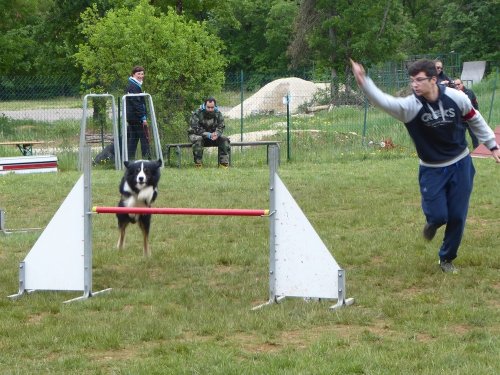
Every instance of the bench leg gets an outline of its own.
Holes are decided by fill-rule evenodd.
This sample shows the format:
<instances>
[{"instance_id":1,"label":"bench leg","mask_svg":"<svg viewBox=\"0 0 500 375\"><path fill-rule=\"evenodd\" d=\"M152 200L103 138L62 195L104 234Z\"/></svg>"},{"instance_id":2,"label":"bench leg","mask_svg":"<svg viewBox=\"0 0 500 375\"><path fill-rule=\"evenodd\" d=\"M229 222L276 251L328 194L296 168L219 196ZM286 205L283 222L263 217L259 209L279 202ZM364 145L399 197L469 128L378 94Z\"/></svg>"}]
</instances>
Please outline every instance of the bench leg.
<instances>
[{"instance_id":1,"label":"bench leg","mask_svg":"<svg viewBox=\"0 0 500 375\"><path fill-rule=\"evenodd\" d=\"M19 144L17 145L20 151L23 156L31 156L32 154L32 145L26 144Z\"/></svg>"},{"instance_id":2,"label":"bench leg","mask_svg":"<svg viewBox=\"0 0 500 375\"><path fill-rule=\"evenodd\" d=\"M180 168L181 164L181 148L180 146L176 146L177 162L177 167Z\"/></svg>"},{"instance_id":3,"label":"bench leg","mask_svg":"<svg viewBox=\"0 0 500 375\"><path fill-rule=\"evenodd\" d=\"M170 168L170 157L171 151L170 146L167 146L166 149L166 156L167 160L167 164Z\"/></svg>"}]
</instances>

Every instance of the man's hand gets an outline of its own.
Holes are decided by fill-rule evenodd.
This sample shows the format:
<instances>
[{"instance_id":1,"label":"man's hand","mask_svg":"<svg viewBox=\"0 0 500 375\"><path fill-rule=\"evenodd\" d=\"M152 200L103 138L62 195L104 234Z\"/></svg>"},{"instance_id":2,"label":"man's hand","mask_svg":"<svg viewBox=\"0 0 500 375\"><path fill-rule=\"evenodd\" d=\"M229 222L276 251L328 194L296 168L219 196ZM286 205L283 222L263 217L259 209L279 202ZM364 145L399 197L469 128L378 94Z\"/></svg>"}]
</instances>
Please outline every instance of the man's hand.
<instances>
[{"instance_id":1,"label":"man's hand","mask_svg":"<svg viewBox=\"0 0 500 375\"><path fill-rule=\"evenodd\" d=\"M357 82L358 86L362 87L363 86L365 82L365 78L366 74L364 69L362 65L350 59L353 74Z\"/></svg>"}]
</instances>

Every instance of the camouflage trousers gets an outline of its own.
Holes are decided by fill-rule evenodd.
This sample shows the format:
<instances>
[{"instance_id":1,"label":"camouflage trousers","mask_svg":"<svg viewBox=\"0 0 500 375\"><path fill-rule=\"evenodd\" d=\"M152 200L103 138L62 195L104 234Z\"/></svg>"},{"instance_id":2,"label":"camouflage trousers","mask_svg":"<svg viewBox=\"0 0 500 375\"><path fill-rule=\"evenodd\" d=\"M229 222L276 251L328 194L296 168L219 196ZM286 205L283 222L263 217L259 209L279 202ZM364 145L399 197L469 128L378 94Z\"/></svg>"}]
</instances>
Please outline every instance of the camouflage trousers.
<instances>
[{"instance_id":1,"label":"camouflage trousers","mask_svg":"<svg viewBox=\"0 0 500 375\"><path fill-rule=\"evenodd\" d=\"M218 147L219 163L229 164L230 144L230 140L226 137L222 136L218 137L215 141L203 137L198 135L190 134L189 139L192 144L192 148L194 160L195 163L202 163L204 147Z\"/></svg>"}]
</instances>

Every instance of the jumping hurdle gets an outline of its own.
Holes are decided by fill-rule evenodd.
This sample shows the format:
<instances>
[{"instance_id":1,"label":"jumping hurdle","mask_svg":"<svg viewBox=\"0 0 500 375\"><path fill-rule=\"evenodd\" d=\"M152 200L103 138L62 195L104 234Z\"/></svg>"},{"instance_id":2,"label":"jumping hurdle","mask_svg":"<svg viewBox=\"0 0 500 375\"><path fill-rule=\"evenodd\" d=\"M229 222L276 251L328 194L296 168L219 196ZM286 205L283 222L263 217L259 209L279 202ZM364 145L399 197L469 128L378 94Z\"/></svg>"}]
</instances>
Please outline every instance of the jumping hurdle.
<instances>
[{"instance_id":1,"label":"jumping hurdle","mask_svg":"<svg viewBox=\"0 0 500 375\"><path fill-rule=\"evenodd\" d=\"M93 206L92 212L104 214L106 213L119 214L117 213L126 214L152 214L175 215L201 215L224 216L269 216L269 210L236 209L221 209L199 208L158 208L136 207L99 207Z\"/></svg>"},{"instance_id":2,"label":"jumping hurdle","mask_svg":"<svg viewBox=\"0 0 500 375\"><path fill-rule=\"evenodd\" d=\"M20 263L19 284L19 292L8 297L16 298L28 292L39 290L83 290L83 296L65 302L86 299L97 294L111 290L111 287L96 293L92 291L92 214L117 213L185 215L261 216L269 218L270 231L269 244L269 300L254 309L280 302L287 297L295 297L318 300L338 300L330 309L334 309L353 304L354 298L346 298L346 282L345 271L340 267L322 241L277 174L279 150L271 146L270 153L270 210L190 208L138 208L116 207L91 207L90 162L85 163L84 173L54 216L24 261ZM86 145L84 153L86 160L90 161L90 149ZM65 227L64 234L67 238L56 237L56 233L61 234L60 227Z\"/></svg>"}]
</instances>

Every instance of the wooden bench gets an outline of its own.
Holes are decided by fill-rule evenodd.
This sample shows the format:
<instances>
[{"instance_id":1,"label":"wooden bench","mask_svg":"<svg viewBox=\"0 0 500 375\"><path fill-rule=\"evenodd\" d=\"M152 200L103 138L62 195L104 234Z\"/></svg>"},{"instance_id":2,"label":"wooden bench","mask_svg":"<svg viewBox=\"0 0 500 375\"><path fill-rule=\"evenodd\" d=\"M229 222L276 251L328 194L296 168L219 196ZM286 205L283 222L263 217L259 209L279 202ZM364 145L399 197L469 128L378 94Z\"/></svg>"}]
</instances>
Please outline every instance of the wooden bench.
<instances>
[{"instance_id":1,"label":"wooden bench","mask_svg":"<svg viewBox=\"0 0 500 375\"><path fill-rule=\"evenodd\" d=\"M244 142L230 142L231 148L239 146L241 147L246 146L252 147L257 146L266 146L266 159L269 163L269 146L278 146L278 163L280 160L280 155L279 151L280 141L252 141L248 142L242 141ZM174 144L167 144L165 147L165 154L167 161L167 165L170 166L171 165L170 161L171 151L173 148L177 157L177 161L176 165L179 169L181 165L181 158L182 154L181 149L184 148L191 148L193 143L176 143ZM229 164L231 164L231 152L229 155ZM207 146L210 147L217 147L215 146ZM219 156L218 161L219 163Z\"/></svg>"},{"instance_id":2,"label":"wooden bench","mask_svg":"<svg viewBox=\"0 0 500 375\"><path fill-rule=\"evenodd\" d=\"M29 156L33 155L32 150L32 146L47 143L44 141L7 141L3 142L0 142L0 145L12 145L17 146L23 156Z\"/></svg>"}]
</instances>

